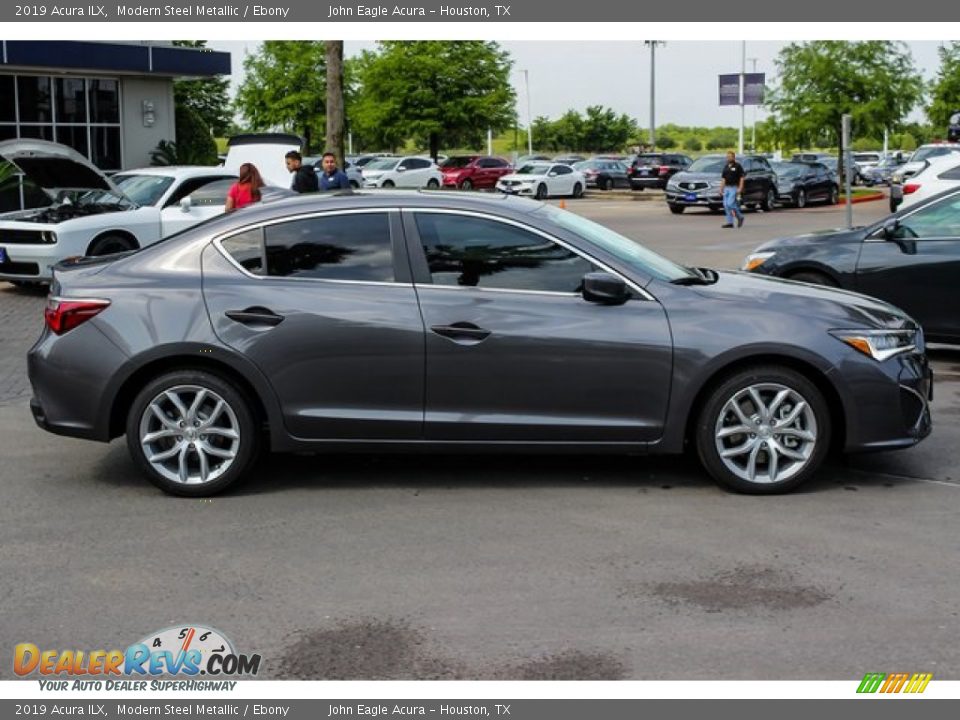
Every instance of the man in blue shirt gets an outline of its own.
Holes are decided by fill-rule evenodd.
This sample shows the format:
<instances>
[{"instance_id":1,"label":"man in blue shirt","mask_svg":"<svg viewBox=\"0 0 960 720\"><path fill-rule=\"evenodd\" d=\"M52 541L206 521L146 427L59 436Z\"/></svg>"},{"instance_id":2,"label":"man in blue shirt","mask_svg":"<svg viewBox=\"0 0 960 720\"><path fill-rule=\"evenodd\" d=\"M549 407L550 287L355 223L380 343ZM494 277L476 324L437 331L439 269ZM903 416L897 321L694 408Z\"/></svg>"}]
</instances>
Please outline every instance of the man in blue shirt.
<instances>
[{"instance_id":1,"label":"man in blue shirt","mask_svg":"<svg viewBox=\"0 0 960 720\"><path fill-rule=\"evenodd\" d=\"M333 153L327 152L322 157L322 172L319 176L319 189L323 191L339 189L351 189L348 177L345 173L337 168L336 159Z\"/></svg>"}]
</instances>

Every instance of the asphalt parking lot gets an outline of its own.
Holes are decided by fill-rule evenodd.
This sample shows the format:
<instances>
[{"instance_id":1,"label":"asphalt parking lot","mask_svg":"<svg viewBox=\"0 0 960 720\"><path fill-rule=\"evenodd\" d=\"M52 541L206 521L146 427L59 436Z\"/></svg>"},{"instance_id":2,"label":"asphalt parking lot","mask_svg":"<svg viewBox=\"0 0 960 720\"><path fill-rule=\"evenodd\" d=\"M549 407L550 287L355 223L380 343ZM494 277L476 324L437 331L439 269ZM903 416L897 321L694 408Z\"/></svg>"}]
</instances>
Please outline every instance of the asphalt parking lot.
<instances>
[{"instance_id":1,"label":"asphalt parking lot","mask_svg":"<svg viewBox=\"0 0 960 720\"><path fill-rule=\"evenodd\" d=\"M241 651L263 654L263 677L329 679L859 679L867 672L926 671L941 679L960 679L956 579L960 574L960 429L960 350L935 350L934 434L908 451L833 460L816 480L790 496L759 498L723 493L690 458L383 456L266 456L249 482L227 495L204 501L165 497L137 474L120 439L107 446L57 437L36 429L28 410L23 356L42 323L43 296L0 284L0 423L4 501L0 507L1 647L28 641L47 648L121 648L153 631L180 623L202 623L221 629ZM814 208L749 214L742 230L722 230L722 217L696 211L673 217L660 202L595 198L565 204L683 263L733 269L756 244L778 235L843 225L843 208ZM885 202L856 205L858 223L883 217ZM0 679L12 679L12 665L3 662Z\"/></svg>"}]
</instances>

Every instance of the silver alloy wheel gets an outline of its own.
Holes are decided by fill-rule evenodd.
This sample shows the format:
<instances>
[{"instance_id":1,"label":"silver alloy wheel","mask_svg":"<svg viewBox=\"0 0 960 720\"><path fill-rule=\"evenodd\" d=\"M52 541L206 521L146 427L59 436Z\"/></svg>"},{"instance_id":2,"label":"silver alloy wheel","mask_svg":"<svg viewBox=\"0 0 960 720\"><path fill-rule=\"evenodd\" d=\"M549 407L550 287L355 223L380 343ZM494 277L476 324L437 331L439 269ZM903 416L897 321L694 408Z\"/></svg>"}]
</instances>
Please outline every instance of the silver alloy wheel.
<instances>
[{"instance_id":1,"label":"silver alloy wheel","mask_svg":"<svg viewBox=\"0 0 960 720\"><path fill-rule=\"evenodd\" d=\"M724 405L717 419L714 432L716 449L721 460L728 470L744 481L763 484L785 481L802 471L813 455L818 439L816 417L808 401L794 389L778 383L758 383L738 391Z\"/></svg>"},{"instance_id":2,"label":"silver alloy wheel","mask_svg":"<svg viewBox=\"0 0 960 720\"><path fill-rule=\"evenodd\" d=\"M139 425L139 440L145 458L157 473L172 482L191 485L206 484L222 476L232 465L239 451L241 440L238 419L232 407L216 392L198 385L179 385L165 390L152 399L142 414Z\"/></svg>"},{"instance_id":3,"label":"silver alloy wheel","mask_svg":"<svg viewBox=\"0 0 960 720\"><path fill-rule=\"evenodd\" d=\"M798 208L804 208L806 205L806 194L803 188L800 188L797 195L796 206Z\"/></svg>"}]
</instances>

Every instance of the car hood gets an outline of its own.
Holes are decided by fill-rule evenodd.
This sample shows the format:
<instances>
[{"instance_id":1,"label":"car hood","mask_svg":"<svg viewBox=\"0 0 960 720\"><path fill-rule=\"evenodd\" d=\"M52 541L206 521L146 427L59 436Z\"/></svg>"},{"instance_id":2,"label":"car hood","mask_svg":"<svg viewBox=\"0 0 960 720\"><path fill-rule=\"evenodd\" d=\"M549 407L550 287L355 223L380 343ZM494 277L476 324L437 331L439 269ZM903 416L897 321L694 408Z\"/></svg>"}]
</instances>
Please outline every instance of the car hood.
<instances>
[{"instance_id":1,"label":"car hood","mask_svg":"<svg viewBox=\"0 0 960 720\"><path fill-rule=\"evenodd\" d=\"M846 228L837 228L825 229L799 235L776 238L768 241L757 247L753 252L761 252L771 250L776 250L791 247L797 247L826 244L856 244L862 242L867 232L867 227L860 226L852 229Z\"/></svg>"},{"instance_id":2,"label":"car hood","mask_svg":"<svg viewBox=\"0 0 960 720\"><path fill-rule=\"evenodd\" d=\"M906 313L892 305L874 298L848 291L737 271L731 272L718 272L718 281L711 285L693 287L697 293L713 301L726 301L766 306L787 313L827 322L835 328L914 329L920 327Z\"/></svg>"},{"instance_id":3,"label":"car hood","mask_svg":"<svg viewBox=\"0 0 960 720\"><path fill-rule=\"evenodd\" d=\"M513 173L502 176L500 179L506 181L532 181L545 179L549 176L542 174L522 174Z\"/></svg>"},{"instance_id":4,"label":"car hood","mask_svg":"<svg viewBox=\"0 0 960 720\"><path fill-rule=\"evenodd\" d=\"M17 167L28 180L54 197L57 192L66 190L73 191L107 190L123 198L125 196L104 173L78 152L67 146L43 140L25 139L18 139L0 142L0 157Z\"/></svg>"},{"instance_id":5,"label":"car hood","mask_svg":"<svg viewBox=\"0 0 960 720\"><path fill-rule=\"evenodd\" d=\"M706 173L684 172L677 172L671 179L671 183L690 182L719 182L721 178L720 173Z\"/></svg>"}]
</instances>

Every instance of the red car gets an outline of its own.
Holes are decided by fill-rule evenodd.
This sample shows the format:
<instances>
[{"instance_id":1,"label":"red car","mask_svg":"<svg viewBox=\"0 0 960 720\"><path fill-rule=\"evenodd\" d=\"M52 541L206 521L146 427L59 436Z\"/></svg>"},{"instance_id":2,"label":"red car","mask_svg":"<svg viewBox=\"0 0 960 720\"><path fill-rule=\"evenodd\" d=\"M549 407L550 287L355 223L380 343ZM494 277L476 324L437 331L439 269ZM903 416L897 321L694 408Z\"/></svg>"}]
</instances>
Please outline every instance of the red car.
<instances>
[{"instance_id":1,"label":"red car","mask_svg":"<svg viewBox=\"0 0 960 720\"><path fill-rule=\"evenodd\" d=\"M440 169L443 175L443 186L459 188L463 190L482 189L493 189L500 177L512 172L512 166L503 158L488 156L455 156L448 159L441 164Z\"/></svg>"}]
</instances>

